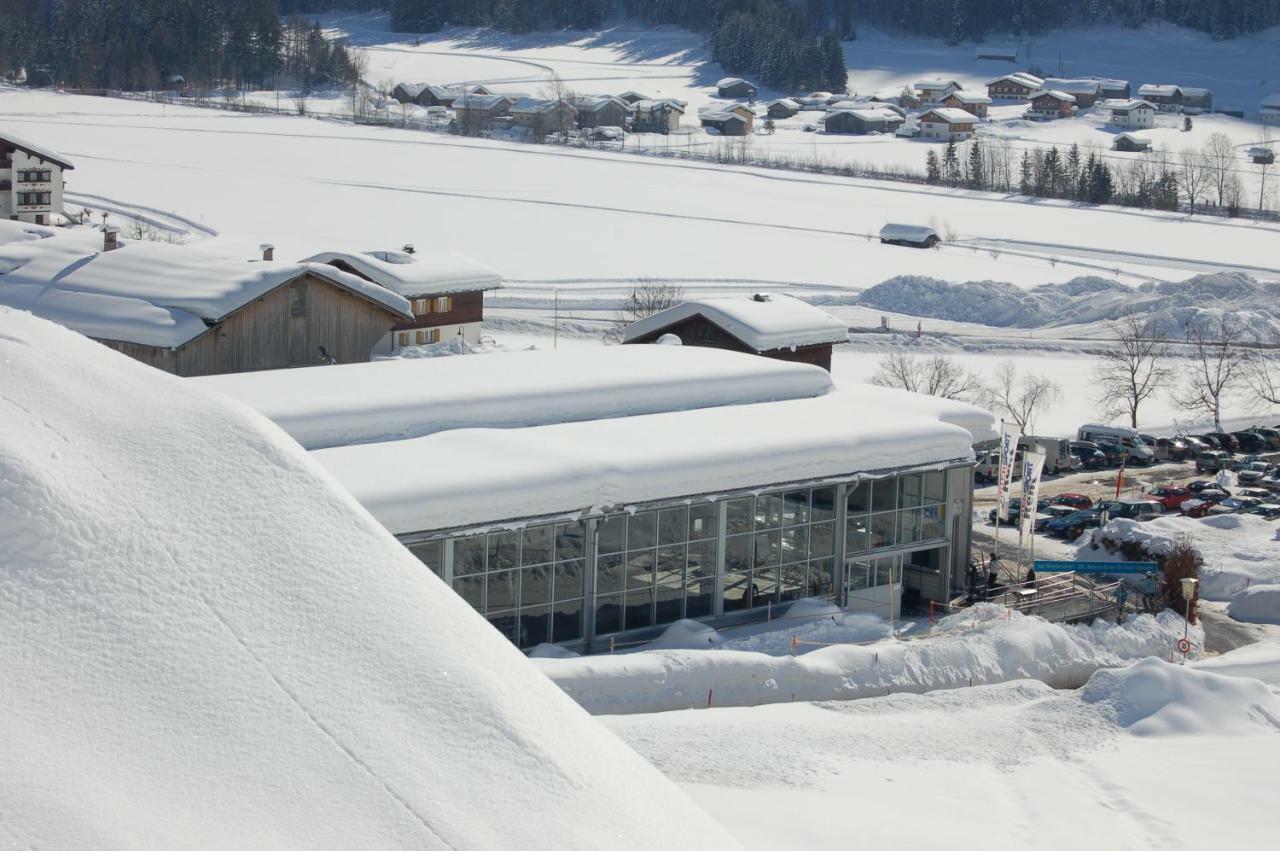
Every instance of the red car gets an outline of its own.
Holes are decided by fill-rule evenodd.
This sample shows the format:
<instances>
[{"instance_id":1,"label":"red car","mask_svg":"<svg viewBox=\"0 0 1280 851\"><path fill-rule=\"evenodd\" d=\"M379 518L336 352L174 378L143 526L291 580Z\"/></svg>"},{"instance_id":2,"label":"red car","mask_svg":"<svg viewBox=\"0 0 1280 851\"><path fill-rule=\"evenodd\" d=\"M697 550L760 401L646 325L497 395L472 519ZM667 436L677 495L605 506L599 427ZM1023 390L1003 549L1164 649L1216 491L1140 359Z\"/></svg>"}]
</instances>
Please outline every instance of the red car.
<instances>
[{"instance_id":1,"label":"red car","mask_svg":"<svg viewBox=\"0 0 1280 851\"><path fill-rule=\"evenodd\" d=\"M1165 486L1150 491L1146 496L1162 503L1167 511L1177 511L1185 501L1193 497L1192 491L1185 487Z\"/></svg>"},{"instance_id":2,"label":"red car","mask_svg":"<svg viewBox=\"0 0 1280 851\"><path fill-rule=\"evenodd\" d=\"M1093 500L1087 496L1075 493L1063 493L1050 499L1050 505L1059 505L1071 507L1080 510L1085 510L1091 508L1093 504Z\"/></svg>"},{"instance_id":3,"label":"red car","mask_svg":"<svg viewBox=\"0 0 1280 851\"><path fill-rule=\"evenodd\" d=\"M1181 513L1189 517L1198 518L1206 516L1213 506L1230 497L1229 493L1223 490L1213 489L1206 489L1187 500L1180 506Z\"/></svg>"}]
</instances>

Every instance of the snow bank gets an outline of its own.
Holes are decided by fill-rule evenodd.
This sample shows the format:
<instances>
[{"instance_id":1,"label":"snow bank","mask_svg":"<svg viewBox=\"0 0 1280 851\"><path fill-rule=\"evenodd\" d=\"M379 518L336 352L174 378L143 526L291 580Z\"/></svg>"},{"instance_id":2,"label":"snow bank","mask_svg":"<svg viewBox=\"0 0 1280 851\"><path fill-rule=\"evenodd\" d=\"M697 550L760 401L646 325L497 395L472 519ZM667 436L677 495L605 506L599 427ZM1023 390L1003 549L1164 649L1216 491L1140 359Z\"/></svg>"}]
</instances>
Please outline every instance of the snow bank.
<instances>
[{"instance_id":1,"label":"snow bank","mask_svg":"<svg viewBox=\"0 0 1280 851\"><path fill-rule=\"evenodd\" d=\"M0 307L0 714L0 753L5 754L0 800L6 837L49 848L167 847L418 848L725 846L731 840L677 789L553 686L525 658L395 541L280 431L186 382L135 362L52 323Z\"/></svg>"},{"instance_id":2,"label":"snow bank","mask_svg":"<svg viewBox=\"0 0 1280 851\"><path fill-rule=\"evenodd\" d=\"M714 706L747 706L804 700L846 700L903 692L913 693L1030 678L1061 688L1078 688L1099 668L1114 667L1145 656L1167 657L1182 634L1183 620L1172 613L1134 616L1121 625L1100 621L1088 626L1063 626L986 605L941 620L930 637L917 640L889 640L866 646L844 645L828 647L797 657L731 650L660 650L622 655L536 660L537 666L592 714L622 714L706 707L709 693ZM1198 648L1203 643L1203 632L1196 626L1191 637Z\"/></svg>"},{"instance_id":3,"label":"snow bank","mask_svg":"<svg viewBox=\"0 0 1280 851\"><path fill-rule=\"evenodd\" d=\"M1255 734L1262 729L1280 733L1280 696L1256 679L1223 675L1206 670L1185 667L1150 657L1120 670L1101 670L1094 674L1081 691L1082 701L1103 707L1112 715L1118 725L1139 736L1155 736L1201 734Z\"/></svg>"},{"instance_id":4,"label":"snow bank","mask_svg":"<svg viewBox=\"0 0 1280 851\"><path fill-rule=\"evenodd\" d=\"M1231 601L1227 608L1227 614L1235 620L1260 623L1280 624L1280 584L1254 585L1239 592Z\"/></svg>"},{"instance_id":5,"label":"snow bank","mask_svg":"<svg viewBox=\"0 0 1280 851\"><path fill-rule=\"evenodd\" d=\"M1271 640L1241 647L1220 655L1200 660L1194 663L1194 667L1222 675L1253 678L1273 686L1280 686L1280 641Z\"/></svg>"}]
</instances>

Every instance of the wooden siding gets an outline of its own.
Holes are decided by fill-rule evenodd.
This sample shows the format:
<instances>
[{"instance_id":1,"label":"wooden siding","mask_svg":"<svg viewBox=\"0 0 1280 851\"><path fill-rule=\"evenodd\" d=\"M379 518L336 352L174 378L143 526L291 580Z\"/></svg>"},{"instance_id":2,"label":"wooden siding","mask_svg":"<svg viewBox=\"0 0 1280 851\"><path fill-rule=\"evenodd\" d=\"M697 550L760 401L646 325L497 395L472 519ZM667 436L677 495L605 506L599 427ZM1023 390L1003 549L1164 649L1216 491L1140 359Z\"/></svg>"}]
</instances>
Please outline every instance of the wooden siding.
<instances>
[{"instance_id":1,"label":"wooden siding","mask_svg":"<svg viewBox=\"0 0 1280 851\"><path fill-rule=\"evenodd\" d=\"M606 127L625 127L628 111L621 103L611 102L596 110L579 110L577 118L579 128Z\"/></svg>"},{"instance_id":2,"label":"wooden siding","mask_svg":"<svg viewBox=\"0 0 1280 851\"><path fill-rule=\"evenodd\" d=\"M715 323L702 316L698 315L657 330L628 342L636 344L654 343L661 336L668 333L677 335L684 345L715 348L757 355L785 361L812 364L830 371L832 355L832 344L825 344L779 349L760 352L750 347Z\"/></svg>"},{"instance_id":3,"label":"wooden siding","mask_svg":"<svg viewBox=\"0 0 1280 851\"><path fill-rule=\"evenodd\" d=\"M479 322L483 321L483 292L466 292L449 295L452 301L451 310L444 312L433 312L415 316L413 321L399 321L392 329L398 331Z\"/></svg>"}]
</instances>

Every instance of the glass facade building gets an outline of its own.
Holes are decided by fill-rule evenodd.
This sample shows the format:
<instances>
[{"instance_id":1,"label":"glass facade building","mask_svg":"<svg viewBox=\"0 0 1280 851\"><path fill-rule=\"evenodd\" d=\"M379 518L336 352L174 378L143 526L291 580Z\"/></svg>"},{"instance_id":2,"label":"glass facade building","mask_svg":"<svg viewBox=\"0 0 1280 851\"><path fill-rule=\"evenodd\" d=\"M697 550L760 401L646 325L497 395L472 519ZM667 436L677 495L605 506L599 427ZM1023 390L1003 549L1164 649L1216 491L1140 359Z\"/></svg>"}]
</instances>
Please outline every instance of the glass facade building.
<instances>
[{"instance_id":1,"label":"glass facade building","mask_svg":"<svg viewBox=\"0 0 1280 851\"><path fill-rule=\"evenodd\" d=\"M888 606L925 599L947 599L958 586L968 560L972 470L968 464L951 468L674 500L570 520L532 521L515 528L411 534L398 536L418 558L518 646L527 649L544 642L586 644L588 651L624 633L641 637L684 617L714 622L753 618L764 609L806 597L828 598L850 608L886 611Z\"/></svg>"}]
</instances>

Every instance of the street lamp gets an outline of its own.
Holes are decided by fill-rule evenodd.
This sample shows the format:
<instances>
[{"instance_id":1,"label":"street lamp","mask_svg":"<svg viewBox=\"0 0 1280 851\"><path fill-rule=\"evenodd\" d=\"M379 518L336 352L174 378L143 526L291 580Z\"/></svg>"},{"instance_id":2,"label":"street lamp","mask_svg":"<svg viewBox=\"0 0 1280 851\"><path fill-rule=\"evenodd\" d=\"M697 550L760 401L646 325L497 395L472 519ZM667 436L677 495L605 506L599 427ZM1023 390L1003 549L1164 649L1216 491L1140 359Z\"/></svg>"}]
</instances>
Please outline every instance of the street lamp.
<instances>
[{"instance_id":1,"label":"street lamp","mask_svg":"<svg viewBox=\"0 0 1280 851\"><path fill-rule=\"evenodd\" d=\"M1181 591L1185 602L1184 642L1188 642L1190 609L1191 602L1195 594L1199 579L1188 577L1180 578ZM1185 664L1186 653L1182 653L1182 663Z\"/></svg>"}]
</instances>

